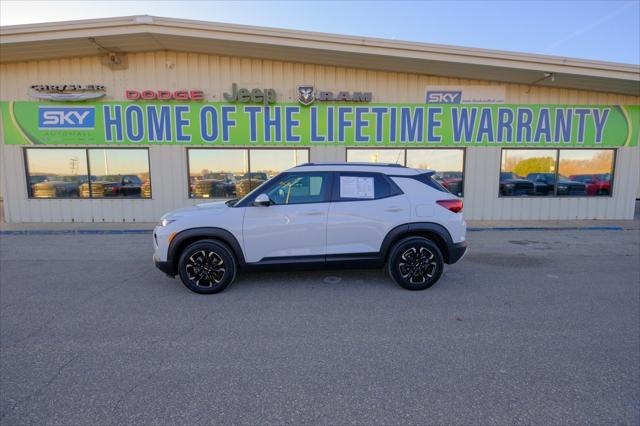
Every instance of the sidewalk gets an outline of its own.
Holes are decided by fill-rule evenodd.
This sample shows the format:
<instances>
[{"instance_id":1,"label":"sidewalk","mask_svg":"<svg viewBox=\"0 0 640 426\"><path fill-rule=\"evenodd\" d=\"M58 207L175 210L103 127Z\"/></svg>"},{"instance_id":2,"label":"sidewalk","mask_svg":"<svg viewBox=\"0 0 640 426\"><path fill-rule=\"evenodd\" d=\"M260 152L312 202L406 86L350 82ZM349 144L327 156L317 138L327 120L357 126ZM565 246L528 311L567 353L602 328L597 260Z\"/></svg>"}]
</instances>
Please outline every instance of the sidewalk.
<instances>
[{"instance_id":1,"label":"sidewalk","mask_svg":"<svg viewBox=\"0 0 640 426\"><path fill-rule=\"evenodd\" d=\"M70 223L0 223L0 235L27 234L133 234L150 233L156 224L149 222L86 223ZM589 220L545 221L468 221L467 225L469 232L495 230L493 231L517 230L640 230L640 220L637 216L635 220Z\"/></svg>"}]
</instances>

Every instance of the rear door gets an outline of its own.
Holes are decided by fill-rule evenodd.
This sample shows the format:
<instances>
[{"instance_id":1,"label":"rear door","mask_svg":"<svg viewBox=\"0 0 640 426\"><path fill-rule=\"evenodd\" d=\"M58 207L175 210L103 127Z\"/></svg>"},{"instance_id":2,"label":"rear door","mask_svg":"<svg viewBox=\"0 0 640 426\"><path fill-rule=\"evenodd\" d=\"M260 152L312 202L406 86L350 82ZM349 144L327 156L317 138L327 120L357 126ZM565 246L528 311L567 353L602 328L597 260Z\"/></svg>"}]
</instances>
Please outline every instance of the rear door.
<instances>
[{"instance_id":1,"label":"rear door","mask_svg":"<svg viewBox=\"0 0 640 426\"><path fill-rule=\"evenodd\" d=\"M336 254L371 254L379 251L384 238L391 229L403 223L407 223L410 217L410 204L408 198L390 178L381 173L347 172L335 172L332 194L332 201L329 207L327 230L327 255Z\"/></svg>"}]
</instances>

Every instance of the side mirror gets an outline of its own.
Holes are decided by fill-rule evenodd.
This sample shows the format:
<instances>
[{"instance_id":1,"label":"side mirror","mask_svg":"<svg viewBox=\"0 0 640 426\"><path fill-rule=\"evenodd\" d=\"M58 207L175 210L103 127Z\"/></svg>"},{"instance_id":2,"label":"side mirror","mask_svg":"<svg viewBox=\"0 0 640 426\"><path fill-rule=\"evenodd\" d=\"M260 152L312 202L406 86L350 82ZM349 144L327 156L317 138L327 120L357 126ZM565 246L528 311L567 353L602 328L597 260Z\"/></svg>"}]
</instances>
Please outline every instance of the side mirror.
<instances>
[{"instance_id":1,"label":"side mirror","mask_svg":"<svg viewBox=\"0 0 640 426\"><path fill-rule=\"evenodd\" d=\"M272 204L271 200L270 199L267 194L263 193L261 194L260 194L254 199L253 204L255 206L261 206L266 207Z\"/></svg>"}]
</instances>

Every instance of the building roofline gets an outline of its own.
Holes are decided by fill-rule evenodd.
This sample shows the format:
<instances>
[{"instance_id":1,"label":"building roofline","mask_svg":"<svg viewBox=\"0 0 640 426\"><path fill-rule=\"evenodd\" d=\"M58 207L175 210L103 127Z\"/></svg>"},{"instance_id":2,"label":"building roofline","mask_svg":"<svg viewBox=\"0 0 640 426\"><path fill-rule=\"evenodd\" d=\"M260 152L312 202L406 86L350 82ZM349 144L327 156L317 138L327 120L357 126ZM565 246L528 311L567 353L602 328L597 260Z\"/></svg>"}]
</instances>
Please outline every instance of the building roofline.
<instances>
[{"instance_id":1,"label":"building roofline","mask_svg":"<svg viewBox=\"0 0 640 426\"><path fill-rule=\"evenodd\" d=\"M413 61L417 67L421 63L427 75L433 66L447 64L450 68L456 64L487 68L487 72L499 70L514 70L564 74L582 78L614 79L638 84L638 91L640 95L640 65L589 60L555 56L394 40L262 27L140 15L131 16L8 26L0 27L0 45L7 53L0 56L0 62L11 62L16 60L30 60L30 50L18 49L20 45L26 44L43 47L56 41L83 40L86 44L89 37L100 41L101 37L151 34L157 42L156 50L168 50L157 37L183 37L187 40L197 40L235 43L249 49L253 48L258 55L259 46L268 46L273 49L287 50L314 49L325 54L353 55L354 66L371 61L374 65L376 56L390 59L387 68L393 68L396 60L400 72L405 70L401 61ZM349 57L343 57L342 62L349 63ZM478 79L492 80L481 75ZM14 54L9 47L16 47ZM100 53L96 47L94 55ZM146 41L150 46L153 41Z\"/></svg>"}]
</instances>

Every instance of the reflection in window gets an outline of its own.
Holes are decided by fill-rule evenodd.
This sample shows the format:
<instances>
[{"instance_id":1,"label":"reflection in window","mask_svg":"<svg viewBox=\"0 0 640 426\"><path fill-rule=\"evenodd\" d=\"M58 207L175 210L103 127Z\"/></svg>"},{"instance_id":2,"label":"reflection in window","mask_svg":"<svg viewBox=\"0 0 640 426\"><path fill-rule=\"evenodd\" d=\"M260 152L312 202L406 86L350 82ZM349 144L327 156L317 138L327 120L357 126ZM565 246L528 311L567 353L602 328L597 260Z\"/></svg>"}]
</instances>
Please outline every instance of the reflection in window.
<instances>
[{"instance_id":1,"label":"reflection in window","mask_svg":"<svg viewBox=\"0 0 640 426\"><path fill-rule=\"evenodd\" d=\"M80 196L84 198L124 197L129 198L151 198L151 189L149 171L148 153L146 149L88 149L89 167L91 173L91 182L83 182L79 187Z\"/></svg>"},{"instance_id":2,"label":"reflection in window","mask_svg":"<svg viewBox=\"0 0 640 426\"><path fill-rule=\"evenodd\" d=\"M504 149L502 152L502 160L500 178L500 195L507 196L522 196L541 195L545 196L554 195L556 167L556 150L514 149Z\"/></svg>"},{"instance_id":3,"label":"reflection in window","mask_svg":"<svg viewBox=\"0 0 640 426\"><path fill-rule=\"evenodd\" d=\"M248 152L244 149L189 149L188 153L189 175L189 194L191 198L236 198L237 183L243 179L248 171Z\"/></svg>"},{"instance_id":4,"label":"reflection in window","mask_svg":"<svg viewBox=\"0 0 640 426\"><path fill-rule=\"evenodd\" d=\"M405 160L404 149L347 149L347 162L363 162L378 163L399 164L403 165Z\"/></svg>"},{"instance_id":5,"label":"reflection in window","mask_svg":"<svg viewBox=\"0 0 640 426\"><path fill-rule=\"evenodd\" d=\"M188 149L190 187L189 192L191 198L242 198L251 191L282 171L309 161L308 149Z\"/></svg>"},{"instance_id":6,"label":"reflection in window","mask_svg":"<svg viewBox=\"0 0 640 426\"><path fill-rule=\"evenodd\" d=\"M86 153L84 149L27 149L28 187L29 197L38 198L74 198L79 196L79 186L87 180L87 172Z\"/></svg>"},{"instance_id":7,"label":"reflection in window","mask_svg":"<svg viewBox=\"0 0 640 426\"><path fill-rule=\"evenodd\" d=\"M458 196L463 196L464 178L464 149L347 149L347 162L366 162L400 164L408 167L420 169L427 169L435 171L434 178L445 188L450 192Z\"/></svg>"},{"instance_id":8,"label":"reflection in window","mask_svg":"<svg viewBox=\"0 0 640 426\"><path fill-rule=\"evenodd\" d=\"M407 152L406 166L419 169L427 169L435 171L434 178L444 187L452 193L458 196L463 196L463 183L464 151L460 149L409 149Z\"/></svg>"},{"instance_id":9,"label":"reflection in window","mask_svg":"<svg viewBox=\"0 0 640 426\"><path fill-rule=\"evenodd\" d=\"M560 150L559 161L558 195L573 195L571 190L580 185L584 185L584 192L579 195L596 196L606 196L611 194L611 178L613 171L613 166L614 150L575 150ZM560 190L566 185L567 190Z\"/></svg>"}]
</instances>

